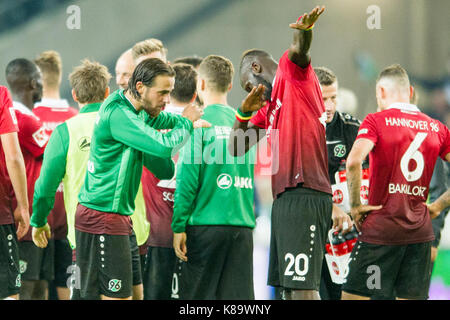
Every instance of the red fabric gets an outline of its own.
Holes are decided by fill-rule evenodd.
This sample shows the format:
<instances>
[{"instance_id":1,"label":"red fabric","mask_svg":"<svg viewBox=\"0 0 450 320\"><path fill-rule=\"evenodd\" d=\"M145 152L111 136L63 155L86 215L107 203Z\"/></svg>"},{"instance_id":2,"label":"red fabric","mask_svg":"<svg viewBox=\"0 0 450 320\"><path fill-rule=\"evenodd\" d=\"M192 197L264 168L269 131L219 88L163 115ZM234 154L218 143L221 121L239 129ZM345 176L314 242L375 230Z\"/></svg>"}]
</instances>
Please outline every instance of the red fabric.
<instances>
[{"instance_id":1,"label":"red fabric","mask_svg":"<svg viewBox=\"0 0 450 320\"><path fill-rule=\"evenodd\" d=\"M30 214L31 217L32 211L34 188L35 183L39 176L42 164L42 157L49 138L44 129L40 120L27 109L23 109L26 107L14 107L15 114L17 118L19 129L18 138L24 159L27 179L27 186ZM32 241L31 231L30 227L27 233L20 241ZM17 207L16 199L13 197L13 208Z\"/></svg>"},{"instance_id":2,"label":"red fabric","mask_svg":"<svg viewBox=\"0 0 450 320\"><path fill-rule=\"evenodd\" d=\"M12 224L14 222L12 206L12 187L6 166L6 162L2 145L0 140L0 225ZM12 100L9 92L6 87L0 85L0 135L19 131L16 118L12 106Z\"/></svg>"},{"instance_id":3,"label":"red fabric","mask_svg":"<svg viewBox=\"0 0 450 320\"><path fill-rule=\"evenodd\" d=\"M450 152L450 133L446 126L422 113L396 108L391 108L380 112L368 115L361 125L357 139L368 139L375 144L369 156L370 170L369 205L384 205L381 210L371 212L365 220L362 226L360 240L369 243L391 245L416 243L430 241L434 239L430 217L425 202L428 196L430 182L436 160L439 155L444 158L446 154Z\"/></svg>"},{"instance_id":4,"label":"red fabric","mask_svg":"<svg viewBox=\"0 0 450 320\"><path fill-rule=\"evenodd\" d=\"M266 132L272 152L272 191L274 198L287 188L296 186L303 183L303 187L320 191L331 194L331 189L328 171L328 164L325 131L325 125L326 115L319 82L310 63L305 69L300 67L288 59L288 51L286 51L280 59L272 91L271 101L267 110L268 127Z\"/></svg>"},{"instance_id":5,"label":"red fabric","mask_svg":"<svg viewBox=\"0 0 450 320\"><path fill-rule=\"evenodd\" d=\"M75 219L75 228L80 231L93 234L122 235L132 235L132 224L130 216L122 215L117 213L103 212L88 208L78 203Z\"/></svg>"}]
</instances>

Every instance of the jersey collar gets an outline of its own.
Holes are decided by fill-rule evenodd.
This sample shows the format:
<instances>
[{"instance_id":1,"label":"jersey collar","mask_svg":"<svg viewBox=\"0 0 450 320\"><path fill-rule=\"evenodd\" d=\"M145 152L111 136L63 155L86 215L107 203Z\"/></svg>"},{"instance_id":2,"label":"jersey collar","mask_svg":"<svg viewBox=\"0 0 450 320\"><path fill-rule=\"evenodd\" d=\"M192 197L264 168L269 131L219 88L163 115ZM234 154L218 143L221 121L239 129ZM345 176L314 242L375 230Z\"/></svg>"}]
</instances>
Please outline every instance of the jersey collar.
<instances>
[{"instance_id":1,"label":"jersey collar","mask_svg":"<svg viewBox=\"0 0 450 320\"><path fill-rule=\"evenodd\" d=\"M127 101L130 106L134 108L133 109L137 114L138 112L136 108L132 103L126 96L124 93L124 89L122 89L119 91L119 95L126 101Z\"/></svg>"},{"instance_id":2,"label":"jersey collar","mask_svg":"<svg viewBox=\"0 0 450 320\"><path fill-rule=\"evenodd\" d=\"M420 112L420 110L416 105L407 103L403 103L397 102L399 103L394 103L390 105L387 109L393 109L393 108L407 111L416 112Z\"/></svg>"},{"instance_id":3,"label":"jersey collar","mask_svg":"<svg viewBox=\"0 0 450 320\"><path fill-rule=\"evenodd\" d=\"M69 105L67 100L65 99L57 99L43 98L41 101L34 104L34 107L40 107L59 108L69 108Z\"/></svg>"}]
</instances>

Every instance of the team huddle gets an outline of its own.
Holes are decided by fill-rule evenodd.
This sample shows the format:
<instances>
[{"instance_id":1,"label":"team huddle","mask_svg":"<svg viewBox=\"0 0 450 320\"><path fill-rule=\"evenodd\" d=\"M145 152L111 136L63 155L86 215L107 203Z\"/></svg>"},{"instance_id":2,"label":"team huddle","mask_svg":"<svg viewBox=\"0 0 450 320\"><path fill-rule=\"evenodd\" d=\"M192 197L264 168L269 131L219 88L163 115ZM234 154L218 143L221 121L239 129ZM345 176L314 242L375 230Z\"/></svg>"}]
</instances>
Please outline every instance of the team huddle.
<instances>
[{"instance_id":1,"label":"team huddle","mask_svg":"<svg viewBox=\"0 0 450 320\"><path fill-rule=\"evenodd\" d=\"M256 49L246 50L242 55L239 68L240 85L248 94L240 106L231 107L227 102L235 71L231 60L219 55L180 58L168 63L166 49L160 40L149 39L137 43L118 58L115 71L118 90L110 93L109 84L112 77L106 67L95 61L84 60L68 75L77 109L60 98L61 60L56 51L43 52L36 60L15 59L5 68L8 87L0 86L0 299L47 299L52 289L58 299L89 300L254 299L253 268L253 230L256 224L254 209L254 178L260 144L265 140L270 148L273 203L272 207L268 285L275 287L280 299L427 299L432 267L432 251L437 247L431 221L450 205L449 189L427 204L433 172L438 157L450 163L450 131L445 125L421 112L405 69L396 63L381 70L376 84L377 112L369 114L362 122L348 114L336 111L338 84L337 76L327 67L313 68L309 51L315 26L325 7L317 7L288 26L293 30L293 40L277 63L267 51ZM324 259L329 248L340 250L338 245L327 243L330 235L353 241L346 261L336 273L345 273L345 281L339 283L331 276L335 265ZM380 277L374 282L369 281L374 270Z\"/></svg>"}]
</instances>

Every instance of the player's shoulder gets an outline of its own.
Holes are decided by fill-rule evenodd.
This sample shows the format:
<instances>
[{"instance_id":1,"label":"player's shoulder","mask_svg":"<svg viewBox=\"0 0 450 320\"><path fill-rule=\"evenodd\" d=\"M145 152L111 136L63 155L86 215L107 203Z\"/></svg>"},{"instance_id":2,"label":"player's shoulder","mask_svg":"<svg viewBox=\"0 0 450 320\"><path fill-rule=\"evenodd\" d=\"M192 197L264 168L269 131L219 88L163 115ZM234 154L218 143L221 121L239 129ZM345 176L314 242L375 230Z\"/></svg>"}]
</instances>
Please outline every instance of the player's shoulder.
<instances>
[{"instance_id":1,"label":"player's shoulder","mask_svg":"<svg viewBox=\"0 0 450 320\"><path fill-rule=\"evenodd\" d=\"M337 111L339 119L345 124L343 125L358 126L358 128L361 124L361 121L355 117L347 113Z\"/></svg>"}]
</instances>

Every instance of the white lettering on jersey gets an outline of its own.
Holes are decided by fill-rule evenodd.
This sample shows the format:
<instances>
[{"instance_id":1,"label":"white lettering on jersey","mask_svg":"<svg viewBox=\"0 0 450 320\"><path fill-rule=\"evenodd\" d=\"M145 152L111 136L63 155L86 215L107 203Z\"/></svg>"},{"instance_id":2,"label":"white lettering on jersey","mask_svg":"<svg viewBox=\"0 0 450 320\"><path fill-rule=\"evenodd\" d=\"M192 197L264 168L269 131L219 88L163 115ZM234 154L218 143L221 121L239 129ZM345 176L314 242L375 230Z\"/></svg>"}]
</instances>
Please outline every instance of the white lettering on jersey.
<instances>
[{"instance_id":1,"label":"white lettering on jersey","mask_svg":"<svg viewBox=\"0 0 450 320\"><path fill-rule=\"evenodd\" d=\"M232 128L230 127L220 126L216 126L214 127L216 134L216 138L219 139L228 139L231 133Z\"/></svg>"},{"instance_id":2,"label":"white lettering on jersey","mask_svg":"<svg viewBox=\"0 0 450 320\"><path fill-rule=\"evenodd\" d=\"M418 130L429 131L428 122L426 121L416 121L411 119L399 118L395 118L387 117L389 118L385 118L386 126L390 126L405 127Z\"/></svg>"},{"instance_id":3,"label":"white lettering on jersey","mask_svg":"<svg viewBox=\"0 0 450 320\"><path fill-rule=\"evenodd\" d=\"M411 190L411 186L407 184L396 184L390 183L389 186L389 193L392 194L399 193L409 195L425 197L425 192L428 188L421 186L414 186Z\"/></svg>"},{"instance_id":4,"label":"white lettering on jersey","mask_svg":"<svg viewBox=\"0 0 450 320\"><path fill-rule=\"evenodd\" d=\"M42 127L32 134L32 136L37 145L42 148L48 141L49 140L49 136L46 133L46 131L44 127L42 125Z\"/></svg>"},{"instance_id":5,"label":"white lettering on jersey","mask_svg":"<svg viewBox=\"0 0 450 320\"><path fill-rule=\"evenodd\" d=\"M94 173L95 167L94 169L94 164L93 162L89 160L87 164L87 169L90 173Z\"/></svg>"}]
</instances>

